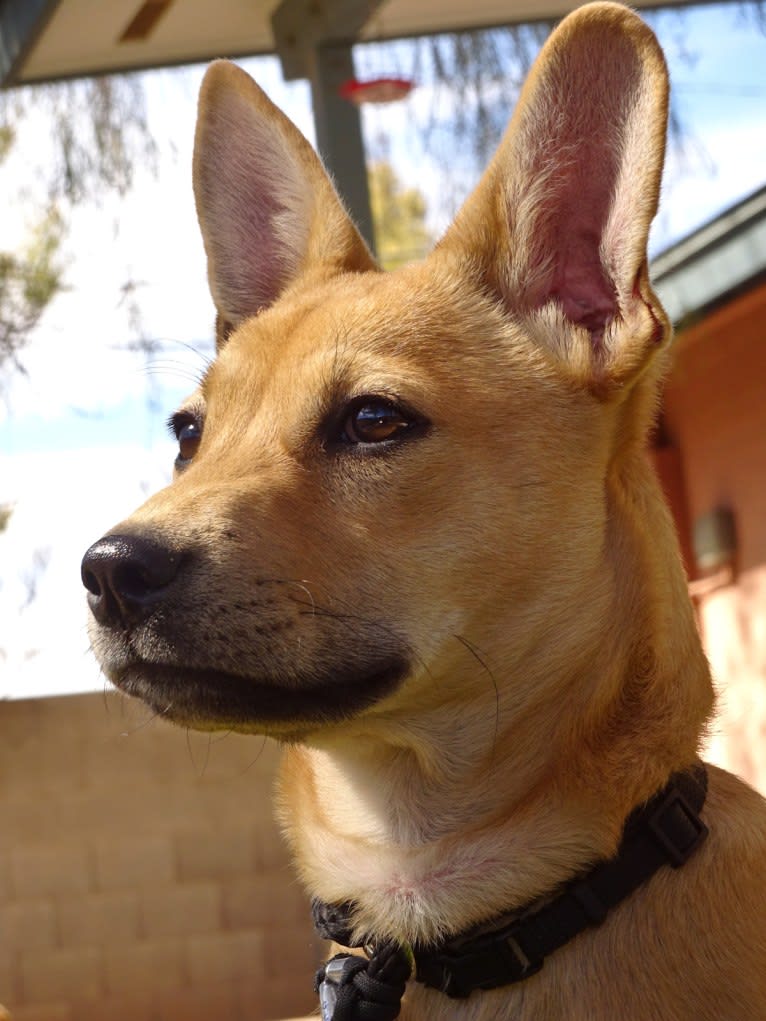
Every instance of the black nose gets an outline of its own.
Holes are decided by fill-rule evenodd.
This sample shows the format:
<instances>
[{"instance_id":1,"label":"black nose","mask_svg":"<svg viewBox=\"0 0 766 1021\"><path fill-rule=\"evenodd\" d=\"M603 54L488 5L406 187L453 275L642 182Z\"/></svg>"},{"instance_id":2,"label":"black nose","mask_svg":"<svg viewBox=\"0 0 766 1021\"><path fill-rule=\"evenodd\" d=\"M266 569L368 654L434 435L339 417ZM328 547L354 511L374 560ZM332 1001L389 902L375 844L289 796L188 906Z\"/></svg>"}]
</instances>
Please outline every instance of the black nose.
<instances>
[{"instance_id":1,"label":"black nose","mask_svg":"<svg viewBox=\"0 0 766 1021\"><path fill-rule=\"evenodd\" d=\"M88 591L88 602L97 621L105 626L124 627L139 623L146 618L165 596L168 587L176 577L181 560L180 554L155 541L136 535L108 535L90 547L83 558L81 570L82 581Z\"/></svg>"}]
</instances>

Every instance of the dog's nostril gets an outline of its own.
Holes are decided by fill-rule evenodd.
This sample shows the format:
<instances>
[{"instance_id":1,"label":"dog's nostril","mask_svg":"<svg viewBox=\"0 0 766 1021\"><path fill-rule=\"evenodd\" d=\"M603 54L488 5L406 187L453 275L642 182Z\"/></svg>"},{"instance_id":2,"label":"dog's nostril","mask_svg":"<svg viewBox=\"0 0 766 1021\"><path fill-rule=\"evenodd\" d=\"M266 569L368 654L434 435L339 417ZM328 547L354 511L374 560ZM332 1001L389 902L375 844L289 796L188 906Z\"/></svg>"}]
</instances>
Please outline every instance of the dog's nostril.
<instances>
[{"instance_id":1,"label":"dog's nostril","mask_svg":"<svg viewBox=\"0 0 766 1021\"><path fill-rule=\"evenodd\" d=\"M83 563L81 570L81 576L84 587L94 596L101 596L102 592L102 588L96 575L93 571L87 569Z\"/></svg>"},{"instance_id":2,"label":"dog's nostril","mask_svg":"<svg viewBox=\"0 0 766 1021\"><path fill-rule=\"evenodd\" d=\"M180 554L155 541L140 536L124 535L106 536L90 547L83 559L81 571L82 581L89 594L88 601L94 615L100 623L111 626L123 626L138 622L147 616L163 595L176 576L182 558Z\"/></svg>"},{"instance_id":3,"label":"dog's nostril","mask_svg":"<svg viewBox=\"0 0 766 1021\"><path fill-rule=\"evenodd\" d=\"M177 557L170 555L159 559L151 559L146 562L131 560L117 564L113 573L113 582L119 593L129 599L140 600L152 593L165 587L175 577L177 562Z\"/></svg>"}]
</instances>

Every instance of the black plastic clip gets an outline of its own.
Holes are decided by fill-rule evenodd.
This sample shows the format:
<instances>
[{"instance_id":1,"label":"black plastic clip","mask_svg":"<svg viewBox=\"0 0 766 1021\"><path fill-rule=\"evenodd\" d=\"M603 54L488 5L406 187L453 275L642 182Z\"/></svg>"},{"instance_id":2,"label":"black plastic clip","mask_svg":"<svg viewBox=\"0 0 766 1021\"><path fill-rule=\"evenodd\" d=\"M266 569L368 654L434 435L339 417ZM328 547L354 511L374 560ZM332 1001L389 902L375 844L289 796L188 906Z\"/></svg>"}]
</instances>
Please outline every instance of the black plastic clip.
<instances>
[{"instance_id":1,"label":"black plastic clip","mask_svg":"<svg viewBox=\"0 0 766 1021\"><path fill-rule=\"evenodd\" d=\"M684 864L708 835L707 827L679 789L675 788L670 791L648 819L646 825L666 853L672 866L678 868Z\"/></svg>"},{"instance_id":2,"label":"black plastic clip","mask_svg":"<svg viewBox=\"0 0 766 1021\"><path fill-rule=\"evenodd\" d=\"M527 952L519 938L518 925L512 925L490 936L484 935L475 940L474 947L463 943L458 951L444 951L417 956L417 980L439 990L451 998L465 998L478 989L487 990L524 980L543 968L543 958L537 959Z\"/></svg>"}]
</instances>

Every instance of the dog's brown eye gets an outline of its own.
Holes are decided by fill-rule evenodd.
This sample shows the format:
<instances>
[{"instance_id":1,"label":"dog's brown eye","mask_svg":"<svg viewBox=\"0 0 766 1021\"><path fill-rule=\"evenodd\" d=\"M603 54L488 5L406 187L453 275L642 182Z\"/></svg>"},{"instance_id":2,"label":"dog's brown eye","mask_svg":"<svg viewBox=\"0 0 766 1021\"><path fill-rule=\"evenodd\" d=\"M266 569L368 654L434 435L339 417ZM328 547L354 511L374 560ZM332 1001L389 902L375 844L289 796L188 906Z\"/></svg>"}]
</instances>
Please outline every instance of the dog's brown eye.
<instances>
[{"instance_id":1,"label":"dog's brown eye","mask_svg":"<svg viewBox=\"0 0 766 1021\"><path fill-rule=\"evenodd\" d=\"M390 400L370 398L356 404L344 421L343 437L346 442L357 444L378 444L399 438L414 425L414 420Z\"/></svg>"},{"instance_id":2,"label":"dog's brown eye","mask_svg":"<svg viewBox=\"0 0 766 1021\"><path fill-rule=\"evenodd\" d=\"M179 446L175 464L178 469L185 467L194 457L198 449L202 434L202 427L200 422L186 413L182 412L172 416L169 422L170 427L176 438Z\"/></svg>"},{"instance_id":3,"label":"dog's brown eye","mask_svg":"<svg viewBox=\"0 0 766 1021\"><path fill-rule=\"evenodd\" d=\"M201 431L199 427L196 423L190 422L181 429L178 436L179 446L179 459L183 461L190 461L195 455L201 439Z\"/></svg>"}]
</instances>

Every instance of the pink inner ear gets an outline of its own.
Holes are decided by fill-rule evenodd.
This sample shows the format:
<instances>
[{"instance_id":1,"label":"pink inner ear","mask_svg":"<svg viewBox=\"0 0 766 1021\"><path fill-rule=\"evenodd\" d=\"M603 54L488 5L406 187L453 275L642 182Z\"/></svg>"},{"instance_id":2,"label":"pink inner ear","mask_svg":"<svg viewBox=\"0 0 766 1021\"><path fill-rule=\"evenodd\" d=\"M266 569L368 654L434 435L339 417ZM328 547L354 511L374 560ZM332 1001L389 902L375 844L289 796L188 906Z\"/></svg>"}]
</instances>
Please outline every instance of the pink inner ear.
<instances>
[{"instance_id":1,"label":"pink inner ear","mask_svg":"<svg viewBox=\"0 0 766 1021\"><path fill-rule=\"evenodd\" d=\"M605 273L599 257L599 238L580 233L570 227L566 237L561 238L562 250L556 262L556 267L548 298L558 301L569 321L586 328L591 332L594 345L601 340L607 322L616 315L618 308L615 286Z\"/></svg>"},{"instance_id":2,"label":"pink inner ear","mask_svg":"<svg viewBox=\"0 0 766 1021\"><path fill-rule=\"evenodd\" d=\"M553 246L553 272L546 291L537 300L538 307L550 300L557 301L570 321L591 331L594 347L600 343L607 323L618 311L617 287L602 263L602 239L609 215L617 166L606 140L600 145L580 139L563 139L563 146L570 145L577 153L577 160L559 168L559 178L551 190L547 220L550 232L546 243Z\"/></svg>"},{"instance_id":3,"label":"pink inner ear","mask_svg":"<svg viewBox=\"0 0 766 1021\"><path fill-rule=\"evenodd\" d=\"M230 276L229 287L246 314L251 314L272 303L293 272L284 241L278 237L275 227L278 217L288 211L286 204L281 201L273 183L273 171L261 152L249 153L250 165L233 187L239 187L239 201L229 227L233 244L228 263Z\"/></svg>"},{"instance_id":4,"label":"pink inner ear","mask_svg":"<svg viewBox=\"0 0 766 1021\"><path fill-rule=\"evenodd\" d=\"M209 198L215 225L210 238L221 268L217 283L225 309L236 319L246 318L272 303L294 271L290 249L278 232L279 217L290 211L287 199L289 192L282 185L290 179L291 168L283 156L280 167L281 179L275 169L279 155L267 132L263 130L263 138L257 137L248 123L247 110L236 125L223 121L218 131L225 135L226 149L222 145L211 160Z\"/></svg>"},{"instance_id":5,"label":"pink inner ear","mask_svg":"<svg viewBox=\"0 0 766 1021\"><path fill-rule=\"evenodd\" d=\"M600 30L593 27L570 38L567 47L546 65L524 114L522 174L527 196L534 196L526 232L530 289L526 296L533 308L555 300L570 321L589 330L595 347L599 345L609 321L619 314L622 300L630 291L637 267L629 264L624 255L625 241L631 236L633 181L643 170L639 161L632 176L625 173L626 161L634 155L632 121L644 86L641 58L631 40L604 27Z\"/></svg>"},{"instance_id":6,"label":"pink inner ear","mask_svg":"<svg viewBox=\"0 0 766 1021\"><path fill-rule=\"evenodd\" d=\"M310 209L308 186L296 156L279 128L253 101L233 88L214 92L201 120L196 159L196 198L209 261L211 289L218 308L235 325L272 304L298 271L305 251Z\"/></svg>"}]
</instances>

